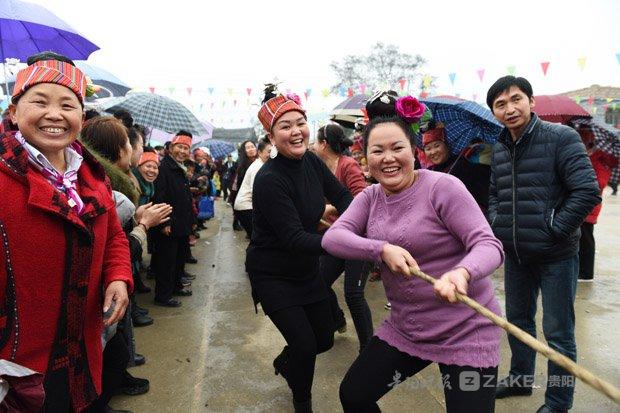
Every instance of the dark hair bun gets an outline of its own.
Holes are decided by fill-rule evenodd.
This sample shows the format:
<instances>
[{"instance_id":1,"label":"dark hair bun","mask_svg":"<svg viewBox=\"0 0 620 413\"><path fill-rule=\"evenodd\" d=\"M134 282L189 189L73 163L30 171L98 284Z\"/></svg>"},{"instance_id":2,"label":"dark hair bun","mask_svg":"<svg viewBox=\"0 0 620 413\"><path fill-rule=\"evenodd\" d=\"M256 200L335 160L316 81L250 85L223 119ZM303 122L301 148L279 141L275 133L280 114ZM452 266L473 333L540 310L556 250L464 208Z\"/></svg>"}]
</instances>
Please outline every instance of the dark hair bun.
<instances>
[{"instance_id":1,"label":"dark hair bun","mask_svg":"<svg viewBox=\"0 0 620 413\"><path fill-rule=\"evenodd\" d=\"M396 116L395 104L399 97L396 91L389 90L387 91L379 91L369 98L366 104L366 109L369 119L371 120L377 117L389 117Z\"/></svg>"}]
</instances>

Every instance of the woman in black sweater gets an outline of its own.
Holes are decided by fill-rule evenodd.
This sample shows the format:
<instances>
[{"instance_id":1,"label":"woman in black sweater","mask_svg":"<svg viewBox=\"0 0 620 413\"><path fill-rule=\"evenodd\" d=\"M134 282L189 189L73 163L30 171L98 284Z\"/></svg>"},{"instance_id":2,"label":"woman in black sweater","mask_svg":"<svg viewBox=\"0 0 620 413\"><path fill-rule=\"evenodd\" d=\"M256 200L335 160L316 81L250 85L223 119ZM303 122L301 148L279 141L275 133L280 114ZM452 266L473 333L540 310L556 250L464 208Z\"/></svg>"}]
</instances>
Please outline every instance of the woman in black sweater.
<instances>
[{"instance_id":1,"label":"woman in black sweater","mask_svg":"<svg viewBox=\"0 0 620 413\"><path fill-rule=\"evenodd\" d=\"M353 198L317 156L307 150L309 133L305 112L294 98L280 95L266 101L260 109L258 116L273 146L270 160L260 170L256 176L253 191L253 235L247 250L246 269L249 274L255 303L260 302L263 309L282 334L288 344L274 361L275 372L283 375L292 391L296 412L311 412L311 391L316 355L328 350L333 344L334 322L328 298L328 291L323 279L319 274L319 255L323 253L317 228L321 217L344 212ZM325 206L325 197L336 207Z\"/></svg>"}]
</instances>

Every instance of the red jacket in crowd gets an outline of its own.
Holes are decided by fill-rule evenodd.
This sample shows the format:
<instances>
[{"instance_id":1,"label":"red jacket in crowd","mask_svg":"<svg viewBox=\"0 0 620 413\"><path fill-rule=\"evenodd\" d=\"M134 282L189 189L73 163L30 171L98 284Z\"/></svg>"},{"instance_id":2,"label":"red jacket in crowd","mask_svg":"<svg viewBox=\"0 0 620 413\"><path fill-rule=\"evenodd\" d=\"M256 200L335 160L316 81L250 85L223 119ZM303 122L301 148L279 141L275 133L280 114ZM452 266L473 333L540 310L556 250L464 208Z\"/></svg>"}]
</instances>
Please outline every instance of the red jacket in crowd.
<instances>
[{"instance_id":1,"label":"red jacket in crowd","mask_svg":"<svg viewBox=\"0 0 620 413\"><path fill-rule=\"evenodd\" d=\"M88 152L83 153L84 160L78 172L78 192L85 205L80 217L69 205L66 196L51 185L43 175L29 165L26 151L11 134L0 135L0 268L0 358L10 360L41 373L66 369L69 378L73 408L79 411L88 405L101 391L103 322L102 318L103 294L110 282L118 280L126 281L129 293L133 288L128 242L117 216L109 182L102 168Z\"/></svg>"}]
</instances>

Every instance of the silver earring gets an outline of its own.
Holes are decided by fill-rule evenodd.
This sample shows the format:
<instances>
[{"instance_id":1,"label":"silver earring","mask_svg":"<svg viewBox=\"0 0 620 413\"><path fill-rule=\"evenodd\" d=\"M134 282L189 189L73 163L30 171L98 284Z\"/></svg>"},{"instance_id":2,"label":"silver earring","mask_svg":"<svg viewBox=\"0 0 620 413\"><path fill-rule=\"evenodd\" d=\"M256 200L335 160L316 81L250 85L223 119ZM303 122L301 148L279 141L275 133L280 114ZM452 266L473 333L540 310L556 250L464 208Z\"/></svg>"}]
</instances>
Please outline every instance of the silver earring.
<instances>
[{"instance_id":1,"label":"silver earring","mask_svg":"<svg viewBox=\"0 0 620 413\"><path fill-rule=\"evenodd\" d=\"M275 145L273 145L270 150L269 157L272 159L276 158L278 154L278 151Z\"/></svg>"}]
</instances>

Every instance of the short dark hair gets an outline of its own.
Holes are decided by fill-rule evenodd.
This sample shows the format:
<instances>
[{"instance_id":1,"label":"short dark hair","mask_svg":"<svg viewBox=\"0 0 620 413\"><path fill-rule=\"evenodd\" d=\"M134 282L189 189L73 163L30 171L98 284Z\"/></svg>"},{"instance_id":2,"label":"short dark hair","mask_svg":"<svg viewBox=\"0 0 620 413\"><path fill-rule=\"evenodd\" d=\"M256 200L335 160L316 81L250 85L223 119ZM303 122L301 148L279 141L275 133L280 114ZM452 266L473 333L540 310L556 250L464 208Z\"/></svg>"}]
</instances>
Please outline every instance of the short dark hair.
<instances>
[{"instance_id":1,"label":"short dark hair","mask_svg":"<svg viewBox=\"0 0 620 413\"><path fill-rule=\"evenodd\" d=\"M66 56L56 53L52 51L45 51L29 56L27 59L27 65L29 66L36 62L40 61L53 60L61 61L69 64L75 66L74 62Z\"/></svg>"},{"instance_id":2,"label":"short dark hair","mask_svg":"<svg viewBox=\"0 0 620 413\"><path fill-rule=\"evenodd\" d=\"M509 90L513 86L515 86L525 93L529 100L533 95L533 90L529 81L522 77L517 77L510 75L499 78L489 89L487 95L486 102L491 111L493 112L493 104L496 98L501 94Z\"/></svg>"},{"instance_id":3,"label":"short dark hair","mask_svg":"<svg viewBox=\"0 0 620 413\"><path fill-rule=\"evenodd\" d=\"M193 134L188 131L184 130L179 130L176 134L176 136L182 135L183 136L190 136L188 137L193 138Z\"/></svg>"},{"instance_id":4,"label":"short dark hair","mask_svg":"<svg viewBox=\"0 0 620 413\"><path fill-rule=\"evenodd\" d=\"M102 115L95 109L89 109L85 111L85 120L89 120L100 116Z\"/></svg>"},{"instance_id":5,"label":"short dark hair","mask_svg":"<svg viewBox=\"0 0 620 413\"><path fill-rule=\"evenodd\" d=\"M373 118L370 122L366 127L363 134L364 148L366 154L368 150L368 139L372 131L376 126L387 123L391 123L394 124L400 128L408 139L413 149L415 146L415 138L411 129L410 124L401 119L400 117L396 116L384 117L381 116Z\"/></svg>"},{"instance_id":6,"label":"short dark hair","mask_svg":"<svg viewBox=\"0 0 620 413\"><path fill-rule=\"evenodd\" d=\"M143 142L142 143L143 146L144 142L144 135L134 126L128 128L128 136L130 144L134 150L136 147L137 149L138 145L139 137L142 137Z\"/></svg>"},{"instance_id":7,"label":"short dark hair","mask_svg":"<svg viewBox=\"0 0 620 413\"><path fill-rule=\"evenodd\" d=\"M130 112L124 109L118 109L120 110L116 110L113 114L114 117L122 121L123 125L128 129L130 129L133 125L134 120Z\"/></svg>"},{"instance_id":8,"label":"short dark hair","mask_svg":"<svg viewBox=\"0 0 620 413\"><path fill-rule=\"evenodd\" d=\"M120 151L124 148L128 141L127 130L124 126L121 121L111 116L102 116L90 120L84 124L81 134L81 140L95 151L111 162L114 163L118 161L120 157Z\"/></svg>"}]
</instances>

